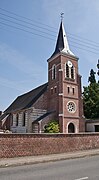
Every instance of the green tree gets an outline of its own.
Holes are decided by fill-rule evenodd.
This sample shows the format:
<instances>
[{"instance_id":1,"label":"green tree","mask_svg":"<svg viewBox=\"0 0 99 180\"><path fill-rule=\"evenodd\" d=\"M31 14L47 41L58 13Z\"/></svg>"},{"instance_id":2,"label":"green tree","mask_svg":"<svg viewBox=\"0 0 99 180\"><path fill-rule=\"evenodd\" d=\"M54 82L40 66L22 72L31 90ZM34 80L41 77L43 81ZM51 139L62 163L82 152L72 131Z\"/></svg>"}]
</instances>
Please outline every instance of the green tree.
<instances>
[{"instance_id":1,"label":"green tree","mask_svg":"<svg viewBox=\"0 0 99 180\"><path fill-rule=\"evenodd\" d=\"M88 79L89 83L90 82L88 86L86 87L84 87L83 98L84 109L84 113L85 117L89 119L90 118L99 118L99 84L97 81L96 83L95 75L95 71L94 73L93 69L91 69L89 78Z\"/></svg>"},{"instance_id":2,"label":"green tree","mask_svg":"<svg viewBox=\"0 0 99 180\"><path fill-rule=\"evenodd\" d=\"M90 84L95 83L96 83L95 74L96 74L93 69L91 69L89 79L88 77L88 82L90 82Z\"/></svg>"},{"instance_id":3,"label":"green tree","mask_svg":"<svg viewBox=\"0 0 99 180\"><path fill-rule=\"evenodd\" d=\"M49 122L47 126L45 126L44 131L46 133L59 133L59 126L58 122L54 120L54 121Z\"/></svg>"},{"instance_id":4,"label":"green tree","mask_svg":"<svg viewBox=\"0 0 99 180\"><path fill-rule=\"evenodd\" d=\"M99 75L99 60L98 58L97 69L98 69L97 72L98 77ZM99 84L99 79L98 82Z\"/></svg>"},{"instance_id":5,"label":"green tree","mask_svg":"<svg viewBox=\"0 0 99 180\"><path fill-rule=\"evenodd\" d=\"M99 118L99 83L92 83L94 84L90 84L88 87L84 87L83 97L84 107L84 114L86 118Z\"/></svg>"}]
</instances>

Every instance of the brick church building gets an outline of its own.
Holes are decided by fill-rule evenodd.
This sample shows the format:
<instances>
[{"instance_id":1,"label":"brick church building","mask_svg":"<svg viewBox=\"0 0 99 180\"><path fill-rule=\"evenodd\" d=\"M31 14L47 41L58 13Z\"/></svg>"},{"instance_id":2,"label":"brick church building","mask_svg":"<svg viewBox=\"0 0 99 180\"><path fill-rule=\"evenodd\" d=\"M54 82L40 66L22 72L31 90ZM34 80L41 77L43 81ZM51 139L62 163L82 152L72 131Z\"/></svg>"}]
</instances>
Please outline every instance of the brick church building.
<instances>
[{"instance_id":1,"label":"brick church building","mask_svg":"<svg viewBox=\"0 0 99 180\"><path fill-rule=\"evenodd\" d=\"M50 121L54 120L58 121L61 133L77 133L85 131L85 124L83 116L83 105L81 87L81 77L78 71L78 58L72 52L69 47L66 35L64 28L63 22L61 21L58 35L55 50L51 57L47 60L48 66L48 82L22 95L17 97L15 101L8 107L0 117L0 124L1 128L9 129L13 132L18 133L43 133L45 125L47 125Z\"/></svg>"}]
</instances>

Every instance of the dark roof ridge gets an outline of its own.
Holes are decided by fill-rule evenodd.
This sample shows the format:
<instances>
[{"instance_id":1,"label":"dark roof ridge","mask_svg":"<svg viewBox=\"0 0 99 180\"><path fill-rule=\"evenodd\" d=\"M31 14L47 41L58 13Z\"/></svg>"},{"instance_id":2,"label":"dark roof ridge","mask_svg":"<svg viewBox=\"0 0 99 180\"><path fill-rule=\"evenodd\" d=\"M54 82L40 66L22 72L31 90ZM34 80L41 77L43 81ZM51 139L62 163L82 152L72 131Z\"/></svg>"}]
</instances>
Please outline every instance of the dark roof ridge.
<instances>
[{"instance_id":1,"label":"dark roof ridge","mask_svg":"<svg viewBox=\"0 0 99 180\"><path fill-rule=\"evenodd\" d=\"M34 91L40 88L41 87L42 87L48 84L49 83L45 83L41 85L36 87L36 88L33 89L25 93L18 96L17 98L18 98L32 92L33 91Z\"/></svg>"},{"instance_id":2,"label":"dark roof ridge","mask_svg":"<svg viewBox=\"0 0 99 180\"><path fill-rule=\"evenodd\" d=\"M41 85L38 87L37 87L34 89L24 94L17 97L12 103L4 112L5 113L9 113L19 110L25 109L31 107L36 101L47 89L48 83L44 83L46 84Z\"/></svg>"}]
</instances>

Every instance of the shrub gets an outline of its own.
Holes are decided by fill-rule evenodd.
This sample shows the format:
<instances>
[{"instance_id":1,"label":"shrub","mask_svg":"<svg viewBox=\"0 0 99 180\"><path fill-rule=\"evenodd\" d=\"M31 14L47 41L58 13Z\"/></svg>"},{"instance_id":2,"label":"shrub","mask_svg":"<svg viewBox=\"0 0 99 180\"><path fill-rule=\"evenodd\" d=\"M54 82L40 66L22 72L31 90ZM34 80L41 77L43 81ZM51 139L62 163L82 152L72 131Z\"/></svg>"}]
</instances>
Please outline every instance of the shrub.
<instances>
[{"instance_id":1,"label":"shrub","mask_svg":"<svg viewBox=\"0 0 99 180\"><path fill-rule=\"evenodd\" d=\"M45 126L44 131L46 133L59 133L59 126L58 122L54 120L54 121L49 122L48 125Z\"/></svg>"}]
</instances>

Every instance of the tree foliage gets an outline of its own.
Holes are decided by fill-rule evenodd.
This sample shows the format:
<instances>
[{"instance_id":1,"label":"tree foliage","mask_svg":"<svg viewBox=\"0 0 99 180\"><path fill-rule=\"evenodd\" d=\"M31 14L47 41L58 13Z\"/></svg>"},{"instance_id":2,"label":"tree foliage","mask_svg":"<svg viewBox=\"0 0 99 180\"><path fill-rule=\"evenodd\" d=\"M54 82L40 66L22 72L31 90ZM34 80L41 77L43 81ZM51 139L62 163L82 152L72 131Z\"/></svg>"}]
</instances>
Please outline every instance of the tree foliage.
<instances>
[{"instance_id":1,"label":"tree foliage","mask_svg":"<svg viewBox=\"0 0 99 180\"><path fill-rule=\"evenodd\" d=\"M83 97L84 103L84 114L86 118L99 118L99 83L93 83L95 84L91 84L87 87L84 87Z\"/></svg>"},{"instance_id":2,"label":"tree foliage","mask_svg":"<svg viewBox=\"0 0 99 180\"><path fill-rule=\"evenodd\" d=\"M54 120L54 121L49 122L48 125L45 126L44 131L46 133L59 133L59 126L58 122Z\"/></svg>"},{"instance_id":3,"label":"tree foliage","mask_svg":"<svg viewBox=\"0 0 99 180\"><path fill-rule=\"evenodd\" d=\"M99 60L98 58L97 69L97 74L99 77ZM98 82L99 84L99 79Z\"/></svg>"},{"instance_id":4,"label":"tree foliage","mask_svg":"<svg viewBox=\"0 0 99 180\"><path fill-rule=\"evenodd\" d=\"M84 87L83 97L84 107L84 113L85 117L89 119L90 118L99 118L99 83L97 82L96 81L95 77L95 73L91 68L89 79L88 79L90 83L89 84L87 87Z\"/></svg>"},{"instance_id":5,"label":"tree foliage","mask_svg":"<svg viewBox=\"0 0 99 180\"><path fill-rule=\"evenodd\" d=\"M96 83L95 74L96 74L93 69L91 69L89 79L88 77L88 82L90 82L90 84L95 83Z\"/></svg>"}]
</instances>

